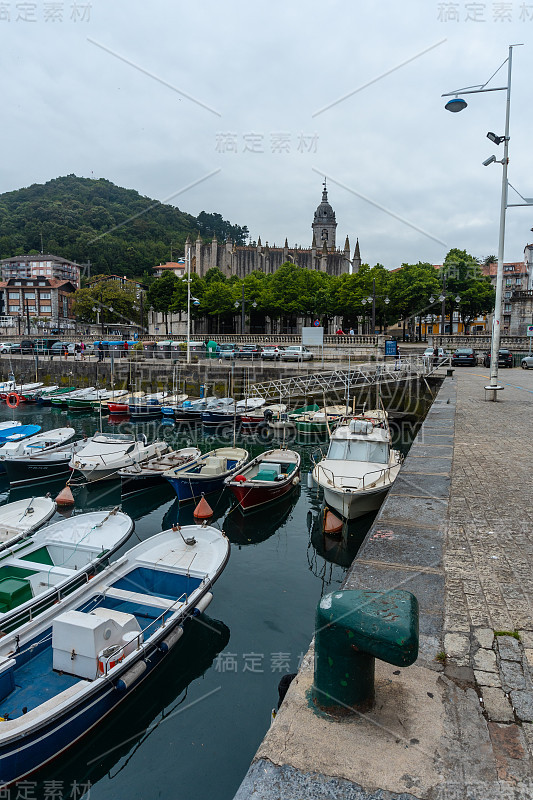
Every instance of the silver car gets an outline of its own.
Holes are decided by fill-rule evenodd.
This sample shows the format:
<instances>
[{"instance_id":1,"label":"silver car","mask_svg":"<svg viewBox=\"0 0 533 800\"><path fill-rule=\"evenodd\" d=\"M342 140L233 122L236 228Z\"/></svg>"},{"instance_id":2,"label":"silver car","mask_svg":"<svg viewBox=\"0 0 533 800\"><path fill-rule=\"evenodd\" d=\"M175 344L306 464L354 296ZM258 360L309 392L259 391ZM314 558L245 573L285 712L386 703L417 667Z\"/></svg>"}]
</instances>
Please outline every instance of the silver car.
<instances>
[{"instance_id":1,"label":"silver car","mask_svg":"<svg viewBox=\"0 0 533 800\"><path fill-rule=\"evenodd\" d=\"M300 361L313 360L313 353L304 346L290 346L281 351L281 359L286 361L291 360Z\"/></svg>"},{"instance_id":2,"label":"silver car","mask_svg":"<svg viewBox=\"0 0 533 800\"><path fill-rule=\"evenodd\" d=\"M523 369L533 369L533 355L529 355L524 357L523 357L521 361L521 365Z\"/></svg>"}]
</instances>

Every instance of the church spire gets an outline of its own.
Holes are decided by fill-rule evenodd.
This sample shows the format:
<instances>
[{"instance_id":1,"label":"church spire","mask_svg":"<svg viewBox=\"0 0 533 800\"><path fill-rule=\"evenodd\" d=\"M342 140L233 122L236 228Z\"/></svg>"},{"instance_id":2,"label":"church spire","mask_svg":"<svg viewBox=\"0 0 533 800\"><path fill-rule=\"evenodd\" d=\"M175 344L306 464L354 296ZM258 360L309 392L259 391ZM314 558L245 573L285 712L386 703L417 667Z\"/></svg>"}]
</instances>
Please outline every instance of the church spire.
<instances>
[{"instance_id":1,"label":"church spire","mask_svg":"<svg viewBox=\"0 0 533 800\"><path fill-rule=\"evenodd\" d=\"M322 202L327 202L328 200L327 192L326 177L324 179L323 185Z\"/></svg>"},{"instance_id":2,"label":"church spire","mask_svg":"<svg viewBox=\"0 0 533 800\"><path fill-rule=\"evenodd\" d=\"M350 252L350 246L348 234L346 237L345 244L344 248L345 252Z\"/></svg>"}]
</instances>

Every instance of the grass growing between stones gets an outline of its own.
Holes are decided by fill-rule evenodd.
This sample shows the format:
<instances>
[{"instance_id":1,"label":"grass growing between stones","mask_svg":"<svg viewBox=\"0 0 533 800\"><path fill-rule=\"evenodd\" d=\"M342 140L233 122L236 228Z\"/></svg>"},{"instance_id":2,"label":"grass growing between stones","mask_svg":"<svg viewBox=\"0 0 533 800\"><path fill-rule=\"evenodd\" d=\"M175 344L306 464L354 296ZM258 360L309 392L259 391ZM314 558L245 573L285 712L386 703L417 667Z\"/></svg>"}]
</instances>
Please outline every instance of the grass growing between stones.
<instances>
[{"instance_id":1,"label":"grass growing between stones","mask_svg":"<svg viewBox=\"0 0 533 800\"><path fill-rule=\"evenodd\" d=\"M514 638L519 641L520 641L520 636L518 630L514 629L516 630L510 631L500 631L494 630L494 633L495 637L504 636L509 636Z\"/></svg>"}]
</instances>

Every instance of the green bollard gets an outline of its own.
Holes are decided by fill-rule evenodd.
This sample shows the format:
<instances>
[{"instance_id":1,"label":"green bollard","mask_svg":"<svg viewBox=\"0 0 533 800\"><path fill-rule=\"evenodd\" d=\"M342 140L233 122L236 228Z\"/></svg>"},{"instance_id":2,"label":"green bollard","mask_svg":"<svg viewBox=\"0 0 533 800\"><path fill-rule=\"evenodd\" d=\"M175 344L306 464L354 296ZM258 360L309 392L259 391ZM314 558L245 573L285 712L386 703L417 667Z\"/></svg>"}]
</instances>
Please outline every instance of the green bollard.
<instances>
[{"instance_id":1,"label":"green bollard","mask_svg":"<svg viewBox=\"0 0 533 800\"><path fill-rule=\"evenodd\" d=\"M311 694L313 703L324 710L338 713L353 710L367 710L372 707L375 698L374 675L376 658L398 666L407 666L414 663L418 655L418 603L416 597L408 592L400 590L381 592L362 590L346 590L333 592L324 596L317 607L315 634L315 658L314 681Z\"/></svg>"}]
</instances>

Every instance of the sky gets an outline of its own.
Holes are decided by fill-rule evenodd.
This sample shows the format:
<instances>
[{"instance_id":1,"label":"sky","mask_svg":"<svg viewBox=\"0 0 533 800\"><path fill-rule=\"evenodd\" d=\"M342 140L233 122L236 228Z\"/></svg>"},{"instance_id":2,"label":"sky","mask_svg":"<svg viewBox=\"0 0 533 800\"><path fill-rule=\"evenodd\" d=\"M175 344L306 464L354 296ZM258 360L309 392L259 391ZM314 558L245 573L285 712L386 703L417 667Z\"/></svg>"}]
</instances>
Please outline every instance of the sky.
<instances>
[{"instance_id":1,"label":"sky","mask_svg":"<svg viewBox=\"0 0 533 800\"><path fill-rule=\"evenodd\" d=\"M509 44L524 44L513 49L509 181L523 196L533 196L533 105L531 101L533 66L533 0L435 2L431 0L240 1L122 0L0 1L0 41L3 157L0 164L0 193L68 174L106 179L191 213L216 212L235 224L247 225L253 240L261 236L263 243L310 246L312 218L327 176L329 200L336 213L338 246L349 236L352 248L359 237L362 261L391 268L419 261L441 263L449 249L456 246L482 258L498 252L502 165L481 165L488 156L502 152L486 138L487 131L504 134L505 91L464 96L469 106L459 114L447 113L442 93L485 83L507 58ZM533 207L507 210L505 261L521 261L525 244L533 241ZM507 85L506 63L486 88ZM521 202L511 190L509 202Z\"/></svg>"}]
</instances>

